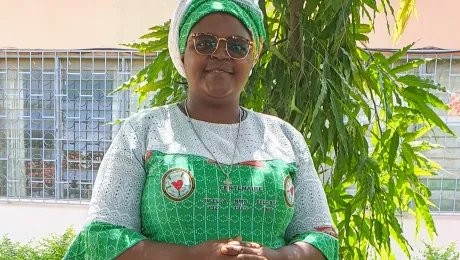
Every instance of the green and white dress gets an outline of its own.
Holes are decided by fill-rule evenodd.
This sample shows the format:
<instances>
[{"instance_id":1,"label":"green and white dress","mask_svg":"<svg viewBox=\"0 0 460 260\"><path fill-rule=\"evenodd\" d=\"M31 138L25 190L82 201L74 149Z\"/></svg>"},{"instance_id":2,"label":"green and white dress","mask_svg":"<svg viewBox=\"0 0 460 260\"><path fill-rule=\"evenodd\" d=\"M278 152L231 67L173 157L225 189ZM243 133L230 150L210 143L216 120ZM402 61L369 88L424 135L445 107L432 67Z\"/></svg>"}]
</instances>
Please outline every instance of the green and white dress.
<instances>
[{"instance_id":1,"label":"green and white dress","mask_svg":"<svg viewBox=\"0 0 460 260\"><path fill-rule=\"evenodd\" d=\"M240 134L232 171L230 175L230 191L226 191L226 177L190 127L190 122L176 104L143 111L129 118L123 125L103 159L95 184L86 226L79 234L67 252L65 259L113 259L140 241L147 239L155 241L193 246L208 240L214 240L242 235L244 241L257 242L274 249L303 240L316 247L330 260L338 260L338 244L323 188L315 170L308 148L301 134L290 125L278 118L250 111L241 123ZM216 124L191 119L198 133L224 169L228 172L239 124Z\"/></svg>"}]
</instances>

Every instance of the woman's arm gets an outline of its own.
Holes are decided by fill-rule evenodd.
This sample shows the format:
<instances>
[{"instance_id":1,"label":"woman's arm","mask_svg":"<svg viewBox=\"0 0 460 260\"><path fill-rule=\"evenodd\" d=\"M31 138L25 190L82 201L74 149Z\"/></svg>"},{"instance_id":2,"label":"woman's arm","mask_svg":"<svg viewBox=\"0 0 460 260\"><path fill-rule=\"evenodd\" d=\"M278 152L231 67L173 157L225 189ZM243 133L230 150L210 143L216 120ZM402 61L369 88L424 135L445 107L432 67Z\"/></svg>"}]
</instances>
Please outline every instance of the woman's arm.
<instances>
[{"instance_id":1,"label":"woman's arm","mask_svg":"<svg viewBox=\"0 0 460 260\"><path fill-rule=\"evenodd\" d=\"M221 253L228 256L239 256L243 259L250 260L259 259L260 256L264 257L264 259L273 260L326 260L323 254L317 249L313 246L307 243L303 242L297 242L291 245L286 246L273 250L269 248L262 246L253 247L247 243L238 243L230 242L222 247ZM249 244L255 244L254 242Z\"/></svg>"},{"instance_id":2,"label":"woman's arm","mask_svg":"<svg viewBox=\"0 0 460 260\"><path fill-rule=\"evenodd\" d=\"M238 243L241 242L241 237L230 239L213 240L207 241L192 247L164 243L160 243L146 240L140 242L135 246L124 252L117 260L129 260L133 259L148 260L174 260L178 259L195 260L211 259L216 260L223 260L236 259L222 255L222 247L230 242L234 242ZM267 258L261 255L253 255L248 259L257 260L266 260Z\"/></svg>"},{"instance_id":3,"label":"woman's arm","mask_svg":"<svg viewBox=\"0 0 460 260\"><path fill-rule=\"evenodd\" d=\"M145 141L147 136L138 136L137 130L141 129L135 118L130 118L121 127L105 155L98 172L95 182L86 225L76 238L70 247L64 259L114 259L126 251L147 238L141 234L141 199L146 176L144 168Z\"/></svg>"},{"instance_id":4,"label":"woman's arm","mask_svg":"<svg viewBox=\"0 0 460 260\"><path fill-rule=\"evenodd\" d=\"M327 199L322 184L314 167L313 161L307 145L301 133L293 129L291 138L296 157L296 162L297 168L294 180L295 194L295 208L293 217L286 231L285 239L289 246L280 250L286 253L296 255L301 252L311 254L311 257L297 258L300 259L317 259L338 260L338 240L329 209ZM319 252L322 254L320 257Z\"/></svg>"},{"instance_id":5,"label":"woman's arm","mask_svg":"<svg viewBox=\"0 0 460 260\"><path fill-rule=\"evenodd\" d=\"M317 249L313 246L307 243L303 242L297 242L292 245L282 247L276 250L277 251L278 251L281 257L280 260L282 259L297 260L326 260L326 259L322 253Z\"/></svg>"}]
</instances>

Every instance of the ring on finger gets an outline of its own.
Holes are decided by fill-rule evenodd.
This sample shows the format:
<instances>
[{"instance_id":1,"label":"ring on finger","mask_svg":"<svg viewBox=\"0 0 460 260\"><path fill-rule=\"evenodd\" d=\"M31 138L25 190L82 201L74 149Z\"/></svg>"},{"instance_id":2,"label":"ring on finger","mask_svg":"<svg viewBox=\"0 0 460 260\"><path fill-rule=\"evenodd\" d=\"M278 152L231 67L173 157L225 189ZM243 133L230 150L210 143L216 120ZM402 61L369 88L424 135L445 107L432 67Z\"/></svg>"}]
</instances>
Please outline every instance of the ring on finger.
<instances>
[{"instance_id":1,"label":"ring on finger","mask_svg":"<svg viewBox=\"0 0 460 260\"><path fill-rule=\"evenodd\" d=\"M244 247L241 247L239 254L243 254L244 252Z\"/></svg>"}]
</instances>

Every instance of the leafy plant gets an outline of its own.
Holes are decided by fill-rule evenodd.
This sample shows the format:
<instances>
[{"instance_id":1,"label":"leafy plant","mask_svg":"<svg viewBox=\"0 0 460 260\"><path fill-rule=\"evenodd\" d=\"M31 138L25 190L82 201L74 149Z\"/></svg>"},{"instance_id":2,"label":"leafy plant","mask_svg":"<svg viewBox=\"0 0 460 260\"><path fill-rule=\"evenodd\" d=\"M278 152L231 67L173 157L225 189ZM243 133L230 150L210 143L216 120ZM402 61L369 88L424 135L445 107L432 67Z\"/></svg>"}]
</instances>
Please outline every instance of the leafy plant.
<instances>
[{"instance_id":1,"label":"leafy plant","mask_svg":"<svg viewBox=\"0 0 460 260\"><path fill-rule=\"evenodd\" d=\"M388 0L260 0L259 4L265 14L266 29L269 36L259 62L255 67L242 97L243 105L253 110L276 115L289 122L302 132L311 150L318 172L325 181L325 187L331 211L339 232L341 259L389 259L393 257L391 248L390 237L410 256L411 247L403 234L397 215L406 212L415 215L417 234L423 220L430 236L437 233L428 207L430 192L419 180L419 176L432 175L441 170L441 166L427 158L422 152L441 147L418 139L436 127L449 134L454 134L432 109L449 109L434 93L446 90L432 81L408 74L411 70L425 63L425 60L413 60L407 63L399 63L412 45L388 56L362 48L368 40L368 35L373 29L373 19L381 11L390 19L395 18L395 12ZM168 23L150 28L150 33L140 38L145 42L125 45L138 49L142 52L158 52L158 58L114 92L131 88L140 93L140 102L146 98L148 91L156 93L149 105L157 106L176 102L185 99L186 93L185 82L174 69L167 49ZM398 18L398 34L403 29L413 9L414 0L404 0ZM371 22L365 24L362 17Z\"/></svg>"},{"instance_id":2,"label":"leafy plant","mask_svg":"<svg viewBox=\"0 0 460 260\"><path fill-rule=\"evenodd\" d=\"M42 240L36 241L31 241L25 244L15 243L10 240L6 235L0 241L0 259L5 260L28 260L32 259L37 260L59 260L63 258L68 248L75 237L75 230L70 226L63 235L52 234Z\"/></svg>"},{"instance_id":3,"label":"leafy plant","mask_svg":"<svg viewBox=\"0 0 460 260\"><path fill-rule=\"evenodd\" d=\"M454 242L450 243L448 247L444 250L442 249L445 249L441 247L437 247L431 244L424 242L425 246L425 250L421 251L422 255L422 257L417 257L417 260L456 260L460 259L460 253L456 251L456 245Z\"/></svg>"}]
</instances>

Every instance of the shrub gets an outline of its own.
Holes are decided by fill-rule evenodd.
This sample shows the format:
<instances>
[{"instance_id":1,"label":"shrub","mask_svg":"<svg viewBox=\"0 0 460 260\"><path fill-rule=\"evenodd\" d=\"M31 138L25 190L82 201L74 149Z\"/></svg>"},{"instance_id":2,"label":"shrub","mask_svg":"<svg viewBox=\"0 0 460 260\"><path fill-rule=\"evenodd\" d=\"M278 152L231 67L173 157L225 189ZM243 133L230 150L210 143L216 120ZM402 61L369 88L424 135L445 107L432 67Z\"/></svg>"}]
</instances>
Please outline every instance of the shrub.
<instances>
[{"instance_id":1,"label":"shrub","mask_svg":"<svg viewBox=\"0 0 460 260\"><path fill-rule=\"evenodd\" d=\"M5 260L61 260L64 256L66 252L76 235L74 229L70 227L61 235L52 233L46 238L37 241L33 240L26 244L21 244L17 242L12 242L8 236L4 236L0 241L0 259Z\"/></svg>"},{"instance_id":2,"label":"shrub","mask_svg":"<svg viewBox=\"0 0 460 260\"><path fill-rule=\"evenodd\" d=\"M448 247L444 250L442 249L445 249L441 247L437 247L431 244L424 242L425 246L425 250L421 251L422 255L422 258L418 257L417 260L459 260L460 258L460 253L456 251L456 245L454 242L450 243Z\"/></svg>"}]
</instances>

